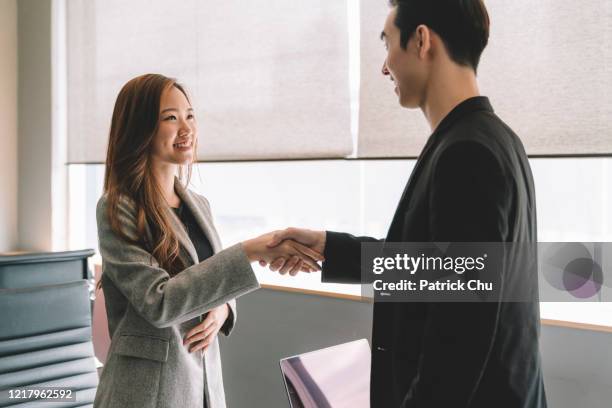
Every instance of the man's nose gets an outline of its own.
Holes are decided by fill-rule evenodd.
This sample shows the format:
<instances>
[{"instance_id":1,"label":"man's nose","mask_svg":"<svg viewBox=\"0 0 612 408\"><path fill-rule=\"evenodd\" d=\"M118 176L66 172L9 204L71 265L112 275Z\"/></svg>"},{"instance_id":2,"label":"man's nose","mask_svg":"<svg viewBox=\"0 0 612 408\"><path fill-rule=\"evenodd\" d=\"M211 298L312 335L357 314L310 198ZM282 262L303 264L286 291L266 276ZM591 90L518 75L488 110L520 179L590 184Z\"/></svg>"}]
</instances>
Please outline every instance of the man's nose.
<instances>
[{"instance_id":1,"label":"man's nose","mask_svg":"<svg viewBox=\"0 0 612 408\"><path fill-rule=\"evenodd\" d=\"M382 68L382 74L386 76L390 74L390 73L387 67L387 62L386 59L383 63Z\"/></svg>"}]
</instances>

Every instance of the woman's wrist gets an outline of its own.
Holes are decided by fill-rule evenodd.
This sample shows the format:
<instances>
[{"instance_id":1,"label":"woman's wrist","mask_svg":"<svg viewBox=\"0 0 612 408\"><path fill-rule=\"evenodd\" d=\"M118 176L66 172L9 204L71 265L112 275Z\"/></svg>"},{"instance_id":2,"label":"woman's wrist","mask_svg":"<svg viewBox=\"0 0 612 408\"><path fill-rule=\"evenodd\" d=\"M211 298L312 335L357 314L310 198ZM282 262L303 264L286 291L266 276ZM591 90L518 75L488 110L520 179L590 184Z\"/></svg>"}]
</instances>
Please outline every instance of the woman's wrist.
<instances>
[{"instance_id":1,"label":"woman's wrist","mask_svg":"<svg viewBox=\"0 0 612 408\"><path fill-rule=\"evenodd\" d=\"M258 253L256 249L257 245L256 244L255 239L251 239L242 242L242 247L245 252L246 255L250 262L254 262L259 260Z\"/></svg>"}]
</instances>

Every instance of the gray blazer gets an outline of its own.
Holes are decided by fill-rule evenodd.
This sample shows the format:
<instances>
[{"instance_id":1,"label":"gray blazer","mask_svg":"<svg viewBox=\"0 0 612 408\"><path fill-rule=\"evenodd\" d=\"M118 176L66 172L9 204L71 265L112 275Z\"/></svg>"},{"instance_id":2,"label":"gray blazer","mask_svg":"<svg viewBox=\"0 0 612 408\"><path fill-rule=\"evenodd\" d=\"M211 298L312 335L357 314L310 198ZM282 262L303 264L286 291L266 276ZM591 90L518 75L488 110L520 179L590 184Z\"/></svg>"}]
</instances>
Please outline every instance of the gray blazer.
<instances>
[{"instance_id":1,"label":"gray blazer","mask_svg":"<svg viewBox=\"0 0 612 408\"><path fill-rule=\"evenodd\" d=\"M228 302L232 311L221 331L228 336L236 321L235 298L259 287L250 263L240 243L223 250L213 224L209 204L205 198L186 189L175 178L175 191L191 211L208 238L215 254L200 263L196 251L180 221L168 207L174 230L189 256L185 261L189 267L171 279L149 252L118 237L111 229L106 214L106 195L101 197L97 206L97 220L100 252L102 257L102 281L111 340L107 361L102 372L94 403L97 408L181 407L190 408L202 407L205 398L208 408L222 408L226 406L223 385L218 340L214 341L205 352L199 351L190 354L182 342L184 335L194 326L203 320L203 316L208 310ZM136 236L135 206L124 198L119 204L119 215L125 231L132 237Z\"/></svg>"}]
</instances>

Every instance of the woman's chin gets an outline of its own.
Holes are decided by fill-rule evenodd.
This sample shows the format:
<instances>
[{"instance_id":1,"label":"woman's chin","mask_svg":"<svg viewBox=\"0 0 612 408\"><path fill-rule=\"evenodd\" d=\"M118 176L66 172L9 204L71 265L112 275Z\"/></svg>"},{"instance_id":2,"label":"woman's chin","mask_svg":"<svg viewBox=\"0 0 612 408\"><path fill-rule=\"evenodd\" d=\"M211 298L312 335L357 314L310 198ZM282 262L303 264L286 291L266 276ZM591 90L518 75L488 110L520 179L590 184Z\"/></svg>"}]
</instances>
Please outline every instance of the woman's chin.
<instances>
[{"instance_id":1,"label":"woman's chin","mask_svg":"<svg viewBox=\"0 0 612 408\"><path fill-rule=\"evenodd\" d=\"M172 164L181 165L187 165L191 164L194 160L194 158L193 154L181 154L179 155L174 155L172 158L171 162Z\"/></svg>"}]
</instances>

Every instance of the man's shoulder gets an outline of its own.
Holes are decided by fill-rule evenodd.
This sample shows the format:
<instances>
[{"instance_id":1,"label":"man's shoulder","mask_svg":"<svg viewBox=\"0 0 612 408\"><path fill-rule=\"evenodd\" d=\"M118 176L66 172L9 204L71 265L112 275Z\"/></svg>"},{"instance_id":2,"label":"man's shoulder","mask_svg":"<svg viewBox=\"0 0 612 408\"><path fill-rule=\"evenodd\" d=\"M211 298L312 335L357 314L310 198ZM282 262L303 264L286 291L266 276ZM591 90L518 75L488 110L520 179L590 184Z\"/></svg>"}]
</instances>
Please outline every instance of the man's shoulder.
<instances>
[{"instance_id":1,"label":"man's shoulder","mask_svg":"<svg viewBox=\"0 0 612 408\"><path fill-rule=\"evenodd\" d=\"M486 111L479 111L471 113L457 122L440 137L440 142L437 148L438 156L449 149L456 150L473 151L479 154L489 154L502 161L515 153L523 153L524 151L521 141L511 128L500 118L492 112Z\"/></svg>"}]
</instances>

